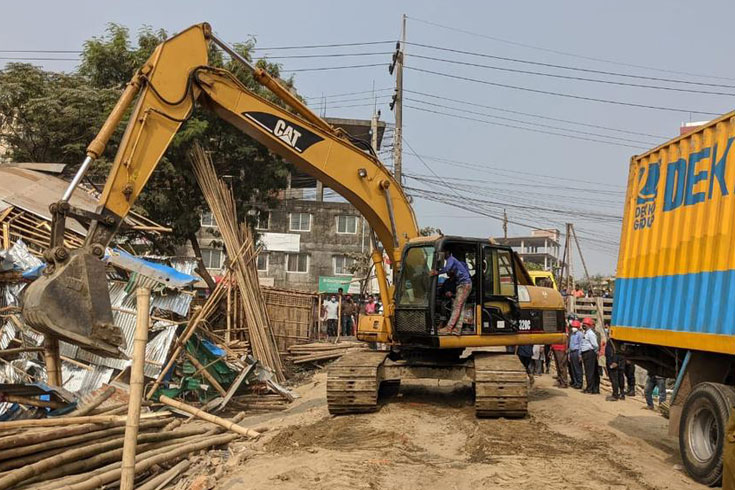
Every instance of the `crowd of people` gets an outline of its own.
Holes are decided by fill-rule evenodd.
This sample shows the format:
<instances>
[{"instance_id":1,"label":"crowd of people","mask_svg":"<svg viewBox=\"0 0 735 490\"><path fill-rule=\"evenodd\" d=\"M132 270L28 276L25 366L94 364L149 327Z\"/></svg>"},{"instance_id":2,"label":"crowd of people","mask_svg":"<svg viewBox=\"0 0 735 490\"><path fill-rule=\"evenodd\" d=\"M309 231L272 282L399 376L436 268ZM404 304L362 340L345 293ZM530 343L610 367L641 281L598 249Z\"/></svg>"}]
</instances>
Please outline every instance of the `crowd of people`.
<instances>
[{"instance_id":1,"label":"crowd of people","mask_svg":"<svg viewBox=\"0 0 735 490\"><path fill-rule=\"evenodd\" d=\"M576 298L594 298L592 297L613 298L613 293L609 288L599 289L589 289L585 290L578 286L574 288L571 287L563 288L560 291L563 297L572 296Z\"/></svg>"},{"instance_id":2,"label":"crowd of people","mask_svg":"<svg viewBox=\"0 0 735 490\"><path fill-rule=\"evenodd\" d=\"M363 314L377 314L382 312L382 305L377 297L371 294L361 295L344 294L343 288L339 288L337 293L325 295L321 305L320 318L323 330L319 332L320 336L334 337L338 336L354 336L356 332L359 316Z\"/></svg>"},{"instance_id":3,"label":"crowd of people","mask_svg":"<svg viewBox=\"0 0 735 490\"><path fill-rule=\"evenodd\" d=\"M516 348L516 353L526 369L532 385L535 377L550 373L549 367L553 356L557 372L556 379L557 386L561 388L572 388L580 390L584 393L594 395L600 393L600 380L604 371L607 375L612 386L612 394L606 397L606 401L618 401L636 395L636 366L617 350L612 342L604 342L601 334L595 327L595 321L591 318L585 318L580 322L576 317L569 317L567 343L548 346L536 345L521 345ZM644 390L647 410L655 410L654 395L657 391L659 406L666 401L666 379L649 370Z\"/></svg>"}]
</instances>

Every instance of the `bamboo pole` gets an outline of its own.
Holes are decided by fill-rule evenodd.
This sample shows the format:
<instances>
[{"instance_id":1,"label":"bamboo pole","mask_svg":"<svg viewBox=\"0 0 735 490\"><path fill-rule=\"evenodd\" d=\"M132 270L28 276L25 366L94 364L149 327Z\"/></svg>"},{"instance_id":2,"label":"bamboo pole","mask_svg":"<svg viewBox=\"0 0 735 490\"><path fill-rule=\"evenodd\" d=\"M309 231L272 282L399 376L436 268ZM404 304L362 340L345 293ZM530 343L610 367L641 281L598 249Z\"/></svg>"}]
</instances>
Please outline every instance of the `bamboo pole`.
<instances>
[{"instance_id":1,"label":"bamboo pole","mask_svg":"<svg viewBox=\"0 0 735 490\"><path fill-rule=\"evenodd\" d=\"M122 447L124 439L122 436L105 442L87 445L60 453L32 464L26 465L16 470L7 473L0 476L0 490L4 490L58 466L73 461L83 460L91 456L108 450ZM172 436L175 432L164 432L155 434L145 434L139 435L138 443L157 441L168 440L177 436Z\"/></svg>"},{"instance_id":2,"label":"bamboo pole","mask_svg":"<svg viewBox=\"0 0 735 490\"><path fill-rule=\"evenodd\" d=\"M182 335L175 341L176 345L172 354L171 354L167 363L146 395L146 399L150 399L158 388L161 382L178 358L186 343L200 326L216 308L223 295L225 283L229 276L226 274L222 281L219 282L202 307L192 319L182 333Z\"/></svg>"},{"instance_id":3,"label":"bamboo pole","mask_svg":"<svg viewBox=\"0 0 735 490\"><path fill-rule=\"evenodd\" d=\"M109 386L104 390L96 394L88 401L80 406L72 412L71 412L65 417L79 417L88 415L95 409L114 394L116 390L113 386Z\"/></svg>"},{"instance_id":4,"label":"bamboo pole","mask_svg":"<svg viewBox=\"0 0 735 490\"><path fill-rule=\"evenodd\" d=\"M115 415L95 415L97 416L64 417L41 419L16 420L12 421L0 422L0 432L8 429L38 427L67 426L77 424L94 424L112 422L125 422L127 417ZM166 417L171 414L167 412L158 412L140 415L142 419Z\"/></svg>"},{"instance_id":5,"label":"bamboo pole","mask_svg":"<svg viewBox=\"0 0 735 490\"><path fill-rule=\"evenodd\" d=\"M226 331L225 340L228 345L231 341L231 327L232 329L231 320L232 320L231 315L232 293L232 286L230 281L228 281L227 288L227 301L226 324Z\"/></svg>"},{"instance_id":6,"label":"bamboo pole","mask_svg":"<svg viewBox=\"0 0 735 490\"><path fill-rule=\"evenodd\" d=\"M188 351L184 353L191 363L196 367L197 371L201 373L220 394L220 395L225 396L226 392L220 384L206 368L192 355Z\"/></svg>"},{"instance_id":7,"label":"bamboo pole","mask_svg":"<svg viewBox=\"0 0 735 490\"><path fill-rule=\"evenodd\" d=\"M156 490L164 487L180 474L187 470L189 468L190 464L188 460L182 460L165 472L153 478L137 489L140 490Z\"/></svg>"},{"instance_id":8,"label":"bamboo pole","mask_svg":"<svg viewBox=\"0 0 735 490\"><path fill-rule=\"evenodd\" d=\"M148 338L151 289L143 287L137 289L137 311L130 379L130 388L128 412L123 450L121 481L120 486L121 490L134 490L135 459L144 383L145 351Z\"/></svg>"},{"instance_id":9,"label":"bamboo pole","mask_svg":"<svg viewBox=\"0 0 735 490\"><path fill-rule=\"evenodd\" d=\"M260 433L250 429L239 426L237 423L218 417L181 402L172 399L164 395L159 398L161 402L171 407L184 411L201 419L221 426L228 430L247 437L258 437Z\"/></svg>"},{"instance_id":10,"label":"bamboo pole","mask_svg":"<svg viewBox=\"0 0 735 490\"><path fill-rule=\"evenodd\" d=\"M48 383L49 385L58 387L62 386L61 371L61 362L59 356L59 342L57 338L52 336L46 336L44 340L44 355L46 366Z\"/></svg>"},{"instance_id":11,"label":"bamboo pole","mask_svg":"<svg viewBox=\"0 0 735 490\"><path fill-rule=\"evenodd\" d=\"M124 425L124 420L115 423L93 424L86 424L61 428L50 429L37 432L24 432L0 438L0 450L34 444L52 440L59 438L98 431L110 427Z\"/></svg>"},{"instance_id":12,"label":"bamboo pole","mask_svg":"<svg viewBox=\"0 0 735 490\"><path fill-rule=\"evenodd\" d=\"M42 347L22 347L20 348L15 348L0 350L0 356L8 356L26 352L43 352L46 350Z\"/></svg>"},{"instance_id":13,"label":"bamboo pole","mask_svg":"<svg viewBox=\"0 0 735 490\"><path fill-rule=\"evenodd\" d=\"M147 470L155 465L167 462L186 454L210 447L229 443L238 437L236 434L226 434L211 437L197 442L180 446L168 452L153 456L136 464L135 469L136 473L140 473ZM76 484L67 486L65 490L92 490L96 488L115 481L120 478L120 470L112 470Z\"/></svg>"},{"instance_id":14,"label":"bamboo pole","mask_svg":"<svg viewBox=\"0 0 735 490\"><path fill-rule=\"evenodd\" d=\"M199 185L216 221L226 249L233 257L232 266L242 302L242 313L247 324L250 343L253 354L263 365L273 370L277 380L284 381L283 367L270 324L257 274L256 265L252 262L257 255L249 228L244 225L239 228L235 201L231 189L217 177L216 172L209 156L201 147L196 145L190 156ZM231 252L245 248L245 252L242 257Z\"/></svg>"},{"instance_id":15,"label":"bamboo pole","mask_svg":"<svg viewBox=\"0 0 735 490\"><path fill-rule=\"evenodd\" d=\"M7 402L19 403L19 404L45 408L58 409L67 406L67 404L61 402L40 400L16 395L4 395L3 399Z\"/></svg>"},{"instance_id":16,"label":"bamboo pole","mask_svg":"<svg viewBox=\"0 0 735 490\"><path fill-rule=\"evenodd\" d=\"M120 425L119 427L103 428L92 432L64 437L63 436L56 439L43 441L33 444L16 446L0 451L0 460L5 460L61 447L68 447L80 443L103 438L110 435L122 434L126 429ZM167 420L150 420L140 424L140 429L156 428L164 426Z\"/></svg>"}]
</instances>

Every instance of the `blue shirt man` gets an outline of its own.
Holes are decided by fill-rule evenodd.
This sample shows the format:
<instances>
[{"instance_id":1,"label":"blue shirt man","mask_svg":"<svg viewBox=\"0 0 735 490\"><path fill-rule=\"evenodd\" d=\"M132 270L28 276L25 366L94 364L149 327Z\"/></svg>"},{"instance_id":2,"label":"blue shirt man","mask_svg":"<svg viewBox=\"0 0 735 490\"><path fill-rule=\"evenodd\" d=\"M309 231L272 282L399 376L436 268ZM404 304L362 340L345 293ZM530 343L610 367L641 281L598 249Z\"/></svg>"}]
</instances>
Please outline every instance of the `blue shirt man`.
<instances>
[{"instance_id":1,"label":"blue shirt man","mask_svg":"<svg viewBox=\"0 0 735 490\"><path fill-rule=\"evenodd\" d=\"M575 330L572 334L570 338L569 349L571 351L580 351L581 345L583 335L580 330Z\"/></svg>"},{"instance_id":2,"label":"blue shirt man","mask_svg":"<svg viewBox=\"0 0 735 490\"><path fill-rule=\"evenodd\" d=\"M445 274L453 275L456 280L457 285L468 284L472 283L469 271L466 265L462 262L458 260L450 254L446 259L444 267L437 271L438 274L447 273Z\"/></svg>"}]
</instances>

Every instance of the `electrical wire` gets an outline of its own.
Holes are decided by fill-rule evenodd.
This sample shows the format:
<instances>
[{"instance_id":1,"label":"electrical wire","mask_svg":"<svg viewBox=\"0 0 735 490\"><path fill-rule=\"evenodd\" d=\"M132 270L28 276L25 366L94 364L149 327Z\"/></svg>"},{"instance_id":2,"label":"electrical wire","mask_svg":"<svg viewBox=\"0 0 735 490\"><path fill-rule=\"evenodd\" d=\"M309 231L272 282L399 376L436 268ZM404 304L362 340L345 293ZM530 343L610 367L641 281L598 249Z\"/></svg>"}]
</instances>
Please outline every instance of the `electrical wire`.
<instances>
[{"instance_id":1,"label":"electrical wire","mask_svg":"<svg viewBox=\"0 0 735 490\"><path fill-rule=\"evenodd\" d=\"M701 86L727 88L735 88L735 85L713 83L690 81L686 80L630 74L585 68L541 62L523 59L494 55L472 51L463 50L407 41L406 44L418 47L484 58L493 59L510 62L566 70L606 75L645 80Z\"/></svg>"},{"instance_id":2,"label":"electrical wire","mask_svg":"<svg viewBox=\"0 0 735 490\"><path fill-rule=\"evenodd\" d=\"M375 63L373 64L367 64L353 65L339 66L325 67L307 68L295 69L283 70L279 70L283 73L310 72L349 69L376 67L380 66L383 67L388 67L387 63Z\"/></svg>"},{"instance_id":3,"label":"electrical wire","mask_svg":"<svg viewBox=\"0 0 735 490\"><path fill-rule=\"evenodd\" d=\"M394 87L386 87L388 88L383 88L372 90L368 90L352 92L341 93L335 94L327 94L319 96L314 96L302 97L307 100L314 99L319 99L325 97L330 98L337 97L354 95L370 93L374 93L381 92L389 90L394 90Z\"/></svg>"},{"instance_id":4,"label":"electrical wire","mask_svg":"<svg viewBox=\"0 0 735 490\"><path fill-rule=\"evenodd\" d=\"M538 114L530 113L491 106L476 102L446 97L434 94L406 89L404 88L403 92L441 100L463 104L475 107L480 107L514 114L521 115L570 124L628 134L640 136L646 136L665 140L671 138L668 136L663 136L659 135L604 126L564 119L551 117Z\"/></svg>"},{"instance_id":5,"label":"electrical wire","mask_svg":"<svg viewBox=\"0 0 735 490\"><path fill-rule=\"evenodd\" d=\"M338 53L320 54L298 55L273 56L263 55L259 55L259 59L269 60L280 59L296 59L319 58L346 57L371 56L375 56L379 55L384 56L393 54L393 52L372 52L370 53Z\"/></svg>"},{"instance_id":6,"label":"electrical wire","mask_svg":"<svg viewBox=\"0 0 735 490\"><path fill-rule=\"evenodd\" d=\"M719 92L655 85L651 85L618 81L597 79L574 76L556 74L502 67L491 65L454 60L416 54L411 54L409 57L458 65L515 73L569 80L590 82L629 87L689 93L708 95L712 95L733 97L735 94L726 92Z\"/></svg>"},{"instance_id":7,"label":"electrical wire","mask_svg":"<svg viewBox=\"0 0 735 490\"><path fill-rule=\"evenodd\" d=\"M719 113L668 107L648 105L605 99L584 96L536 89L494 82L440 72L408 66L404 66L405 69L455 79L499 87L535 93L569 98L618 105L641 108L665 111L676 112L692 113L717 116Z\"/></svg>"},{"instance_id":8,"label":"electrical wire","mask_svg":"<svg viewBox=\"0 0 735 490\"><path fill-rule=\"evenodd\" d=\"M517 119L494 115L462 108L458 109L451 106L419 100L418 99L406 98L405 101L425 104L434 107L444 108L451 110L460 111L464 114L468 113L481 116L540 127L556 130L565 131L591 136L611 139L626 142L636 143L653 146L657 146L659 144L648 141L633 140L629 138L625 138L597 133L543 124L541 123L525 121Z\"/></svg>"},{"instance_id":9,"label":"electrical wire","mask_svg":"<svg viewBox=\"0 0 735 490\"><path fill-rule=\"evenodd\" d=\"M593 61L607 63L622 66L637 68L646 70L705 78L735 81L735 78L712 75L705 75L689 72L672 70L659 68L648 65L641 65L617 61L603 58L587 56L555 49L537 46L487 35L451 26L441 24L413 17L406 17L418 22L433 26L495 41L507 44L551 53Z\"/></svg>"},{"instance_id":10,"label":"electrical wire","mask_svg":"<svg viewBox=\"0 0 735 490\"><path fill-rule=\"evenodd\" d=\"M647 150L648 147L615 142L586 137L560 133L556 132L530 128L497 122L489 121L482 119L471 117L453 114L445 112L404 104L403 109L407 108L434 114L482 123L485 124L516 129L543 134L563 137L573 139L591 142L600 143L616 146Z\"/></svg>"}]
</instances>

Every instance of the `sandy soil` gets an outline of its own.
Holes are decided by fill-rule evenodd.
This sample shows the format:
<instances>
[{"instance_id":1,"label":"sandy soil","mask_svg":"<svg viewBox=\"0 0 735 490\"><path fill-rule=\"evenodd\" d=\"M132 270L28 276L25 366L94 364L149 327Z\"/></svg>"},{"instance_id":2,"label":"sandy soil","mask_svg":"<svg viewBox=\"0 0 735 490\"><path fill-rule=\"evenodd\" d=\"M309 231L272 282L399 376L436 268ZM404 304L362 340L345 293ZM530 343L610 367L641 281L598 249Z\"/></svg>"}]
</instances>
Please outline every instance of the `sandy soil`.
<instances>
[{"instance_id":1,"label":"sandy soil","mask_svg":"<svg viewBox=\"0 0 735 490\"><path fill-rule=\"evenodd\" d=\"M530 416L521 420L474 418L471 387L447 382L404 383L398 392L389 397L377 413L355 416L331 417L327 411L325 397L326 374L320 371L313 380L296 390L303 396L285 412L254 417L245 421L242 425L257 426L265 424L274 428L257 442L235 446L225 474L220 476L216 488L232 490L257 489L437 489L530 488L534 484L547 488L633 489L680 489L703 488L691 481L681 469L676 440L667 436L667 421L656 413L644 411L642 400L630 399L623 402L605 402L605 395L585 395L575 390L554 388L551 376L539 377L531 395Z\"/></svg>"}]
</instances>

